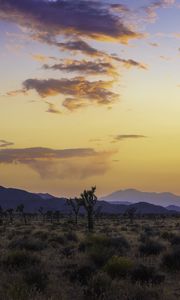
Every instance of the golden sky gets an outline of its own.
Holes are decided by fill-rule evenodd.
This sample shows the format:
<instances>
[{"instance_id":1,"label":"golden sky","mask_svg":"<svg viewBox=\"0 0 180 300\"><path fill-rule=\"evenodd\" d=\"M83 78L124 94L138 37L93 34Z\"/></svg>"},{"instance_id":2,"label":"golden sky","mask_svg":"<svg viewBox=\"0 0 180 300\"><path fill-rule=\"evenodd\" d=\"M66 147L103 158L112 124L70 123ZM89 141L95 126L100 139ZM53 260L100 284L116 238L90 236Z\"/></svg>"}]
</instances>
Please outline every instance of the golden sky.
<instances>
[{"instance_id":1,"label":"golden sky","mask_svg":"<svg viewBox=\"0 0 180 300\"><path fill-rule=\"evenodd\" d=\"M114 1L58 0L54 1L36 0L0 0L0 57L1 61L0 78L0 185L21 188L35 192L47 192L61 196L77 195L85 188L96 185L98 196L120 189L135 188L145 191L167 191L180 194L180 79L180 1L171 0L147 1L138 0L132 1Z\"/></svg>"}]
</instances>

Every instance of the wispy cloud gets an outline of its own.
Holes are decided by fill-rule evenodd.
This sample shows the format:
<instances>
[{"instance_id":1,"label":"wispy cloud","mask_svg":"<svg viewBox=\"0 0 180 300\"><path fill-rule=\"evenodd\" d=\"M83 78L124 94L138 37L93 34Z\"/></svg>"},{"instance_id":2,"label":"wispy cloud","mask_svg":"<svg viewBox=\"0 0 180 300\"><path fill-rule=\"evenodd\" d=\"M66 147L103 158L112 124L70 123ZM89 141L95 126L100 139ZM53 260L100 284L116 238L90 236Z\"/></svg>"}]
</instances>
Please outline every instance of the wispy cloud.
<instances>
[{"instance_id":1,"label":"wispy cloud","mask_svg":"<svg viewBox=\"0 0 180 300\"><path fill-rule=\"evenodd\" d=\"M146 64L136 61L132 59L126 59L120 58L117 56L113 55L111 58L121 63L123 63L123 64L126 68L137 67L141 69L147 70L148 68L148 66Z\"/></svg>"},{"instance_id":2,"label":"wispy cloud","mask_svg":"<svg viewBox=\"0 0 180 300\"><path fill-rule=\"evenodd\" d=\"M119 134L121 135L116 135L113 140L113 142L121 141L131 139L137 139L146 138L148 137L144 135L134 134Z\"/></svg>"},{"instance_id":3,"label":"wispy cloud","mask_svg":"<svg viewBox=\"0 0 180 300\"><path fill-rule=\"evenodd\" d=\"M93 176L98 176L103 174L107 172L110 166L111 156L115 153L110 151L104 152L98 152L91 148L65 149L58 149L58 150L40 147L35 148L6 149L0 150L0 164L22 164L28 166L45 179L52 179L57 178L61 179L68 178L75 178L81 179Z\"/></svg>"},{"instance_id":4,"label":"wispy cloud","mask_svg":"<svg viewBox=\"0 0 180 300\"><path fill-rule=\"evenodd\" d=\"M58 109L56 107L53 103L45 102L48 104L48 108L46 112L56 114L61 114L61 111Z\"/></svg>"},{"instance_id":5,"label":"wispy cloud","mask_svg":"<svg viewBox=\"0 0 180 300\"><path fill-rule=\"evenodd\" d=\"M14 145L14 144L15 143L11 142L4 140L0 140L0 148L8 147Z\"/></svg>"},{"instance_id":6,"label":"wispy cloud","mask_svg":"<svg viewBox=\"0 0 180 300\"><path fill-rule=\"evenodd\" d=\"M148 19L150 22L154 22L157 18L157 10L161 8L166 8L170 6L175 4L176 0L157 0L152 2L148 5L144 7L145 12L146 12Z\"/></svg>"}]
</instances>

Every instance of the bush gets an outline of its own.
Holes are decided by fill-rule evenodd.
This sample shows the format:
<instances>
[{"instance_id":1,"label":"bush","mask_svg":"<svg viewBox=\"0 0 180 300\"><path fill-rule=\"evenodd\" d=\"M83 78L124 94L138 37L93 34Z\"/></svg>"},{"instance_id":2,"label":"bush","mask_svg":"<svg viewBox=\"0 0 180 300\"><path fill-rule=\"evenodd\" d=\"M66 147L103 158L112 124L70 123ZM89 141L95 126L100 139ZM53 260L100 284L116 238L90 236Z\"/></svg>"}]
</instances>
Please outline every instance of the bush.
<instances>
[{"instance_id":1,"label":"bush","mask_svg":"<svg viewBox=\"0 0 180 300\"><path fill-rule=\"evenodd\" d=\"M105 273L97 273L97 274L93 276L89 283L88 287L85 291L85 295L87 299L110 299L108 298L110 297L106 298L105 294L106 295L110 293L109 292L111 291L111 280L109 276Z\"/></svg>"},{"instance_id":2,"label":"bush","mask_svg":"<svg viewBox=\"0 0 180 300\"><path fill-rule=\"evenodd\" d=\"M55 235L53 236L48 239L48 242L53 244L54 243L64 245L66 241L66 238L62 235Z\"/></svg>"},{"instance_id":3,"label":"bush","mask_svg":"<svg viewBox=\"0 0 180 300\"><path fill-rule=\"evenodd\" d=\"M118 252L122 254L124 254L125 250L130 249L130 245L126 238L123 236L117 236L119 237L114 237L110 238L109 242L109 246L113 248Z\"/></svg>"},{"instance_id":4,"label":"bush","mask_svg":"<svg viewBox=\"0 0 180 300\"><path fill-rule=\"evenodd\" d=\"M159 284L163 282L165 278L164 274L159 273L155 268L150 266L146 266L142 264L139 264L141 265L137 265L132 271L131 274L131 278L132 282L139 282L144 283Z\"/></svg>"},{"instance_id":5,"label":"bush","mask_svg":"<svg viewBox=\"0 0 180 300\"><path fill-rule=\"evenodd\" d=\"M119 254L123 255L128 248L130 247L128 242L123 236L115 237L110 237L103 235L90 235L85 241L80 244L79 249L81 251L88 251L89 255L93 261L97 266L103 266L107 261L110 258L114 255L118 255Z\"/></svg>"},{"instance_id":6,"label":"bush","mask_svg":"<svg viewBox=\"0 0 180 300\"><path fill-rule=\"evenodd\" d=\"M31 266L31 267L25 270L24 269L23 275L23 279L26 284L30 287L40 291L44 290L46 286L48 281L48 277L44 270L43 271L41 267L34 266Z\"/></svg>"},{"instance_id":7,"label":"bush","mask_svg":"<svg viewBox=\"0 0 180 300\"><path fill-rule=\"evenodd\" d=\"M155 240L147 240L147 241L139 246L139 251L141 255L159 255L165 248L164 244L161 243Z\"/></svg>"},{"instance_id":8,"label":"bush","mask_svg":"<svg viewBox=\"0 0 180 300\"><path fill-rule=\"evenodd\" d=\"M108 275L112 278L121 277L125 277L129 274L133 267L133 263L129 258L121 257L114 256L108 261L104 268L104 271L106 271Z\"/></svg>"},{"instance_id":9,"label":"bush","mask_svg":"<svg viewBox=\"0 0 180 300\"><path fill-rule=\"evenodd\" d=\"M107 261L113 254L112 249L110 249L107 247L103 247L103 245L97 244L92 246L91 246L88 252L90 258L93 262L94 263L99 267L103 266Z\"/></svg>"},{"instance_id":10,"label":"bush","mask_svg":"<svg viewBox=\"0 0 180 300\"><path fill-rule=\"evenodd\" d=\"M95 272L96 270L94 265L92 264L85 264L81 266L76 266L70 270L68 270L69 279L73 282L74 281L80 281L78 282L82 285L87 285L89 281L89 280Z\"/></svg>"},{"instance_id":11,"label":"bush","mask_svg":"<svg viewBox=\"0 0 180 300\"><path fill-rule=\"evenodd\" d=\"M128 297L124 299L133 300L161 300L165 298L162 298L162 292L160 291L156 288L148 286L135 285L135 286L129 288L128 295Z\"/></svg>"},{"instance_id":12,"label":"bush","mask_svg":"<svg viewBox=\"0 0 180 300\"><path fill-rule=\"evenodd\" d=\"M174 249L170 252L165 254L164 255L162 259L162 265L167 269L170 271L174 272L175 271L180 271L180 247L178 247Z\"/></svg>"},{"instance_id":13,"label":"bush","mask_svg":"<svg viewBox=\"0 0 180 300\"><path fill-rule=\"evenodd\" d=\"M49 235L48 232L42 230L38 230L34 232L33 235L34 237L38 238L43 241L47 240Z\"/></svg>"},{"instance_id":14,"label":"bush","mask_svg":"<svg viewBox=\"0 0 180 300\"><path fill-rule=\"evenodd\" d=\"M47 246L48 245L44 242L37 239L31 239L19 238L21 239L13 240L9 243L9 248L12 249L26 250L33 251L40 251L44 250Z\"/></svg>"},{"instance_id":15,"label":"bush","mask_svg":"<svg viewBox=\"0 0 180 300\"><path fill-rule=\"evenodd\" d=\"M65 239L69 241L78 242L78 237L76 233L71 231L69 231L69 232L64 234Z\"/></svg>"},{"instance_id":16,"label":"bush","mask_svg":"<svg viewBox=\"0 0 180 300\"><path fill-rule=\"evenodd\" d=\"M174 236L170 238L171 245L176 246L176 245L180 245L180 236L178 235L174 235Z\"/></svg>"},{"instance_id":17,"label":"bush","mask_svg":"<svg viewBox=\"0 0 180 300\"><path fill-rule=\"evenodd\" d=\"M172 232L164 231L161 236L163 239L170 241L174 236L174 234Z\"/></svg>"},{"instance_id":18,"label":"bush","mask_svg":"<svg viewBox=\"0 0 180 300\"><path fill-rule=\"evenodd\" d=\"M30 267L36 265L40 263L40 261L38 257L31 254L27 252L18 250L8 253L4 258L3 257L1 262L4 267L9 268L21 268Z\"/></svg>"}]
</instances>

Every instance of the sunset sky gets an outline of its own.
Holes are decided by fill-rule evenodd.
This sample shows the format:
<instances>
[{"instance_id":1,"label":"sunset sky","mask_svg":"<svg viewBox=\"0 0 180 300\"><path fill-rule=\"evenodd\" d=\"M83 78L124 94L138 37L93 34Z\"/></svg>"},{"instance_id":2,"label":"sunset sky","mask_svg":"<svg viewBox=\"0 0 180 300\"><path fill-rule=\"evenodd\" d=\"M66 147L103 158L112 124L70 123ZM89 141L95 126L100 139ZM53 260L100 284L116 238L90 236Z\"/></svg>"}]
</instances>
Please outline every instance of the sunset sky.
<instances>
[{"instance_id":1,"label":"sunset sky","mask_svg":"<svg viewBox=\"0 0 180 300\"><path fill-rule=\"evenodd\" d=\"M180 1L170 0L118 0L114 1L106 0L91 1L81 0L0 0L0 57L1 61L0 76L0 185L20 188L35 192L47 192L60 196L78 195L83 189L96 184L98 196L106 194L119 189L134 188L146 191L167 191L180 194Z\"/></svg>"}]
</instances>

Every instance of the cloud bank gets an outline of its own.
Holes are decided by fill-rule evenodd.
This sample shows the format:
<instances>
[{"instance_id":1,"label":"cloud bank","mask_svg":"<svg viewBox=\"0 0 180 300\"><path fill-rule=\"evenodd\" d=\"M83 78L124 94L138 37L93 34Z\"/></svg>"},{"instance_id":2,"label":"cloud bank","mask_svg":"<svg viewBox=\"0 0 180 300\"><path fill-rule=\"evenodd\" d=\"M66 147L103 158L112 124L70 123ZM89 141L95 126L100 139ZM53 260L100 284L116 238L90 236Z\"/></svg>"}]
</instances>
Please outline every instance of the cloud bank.
<instances>
[{"instance_id":1,"label":"cloud bank","mask_svg":"<svg viewBox=\"0 0 180 300\"><path fill-rule=\"evenodd\" d=\"M28 166L38 174L44 179L52 179L57 178L61 179L68 178L72 178L81 179L93 176L97 176L102 175L107 172L110 166L110 159L113 153L114 152L98 152L91 148L64 149L54 149L39 147L34 148L7 149L0 150L0 164L22 164Z\"/></svg>"}]
</instances>

